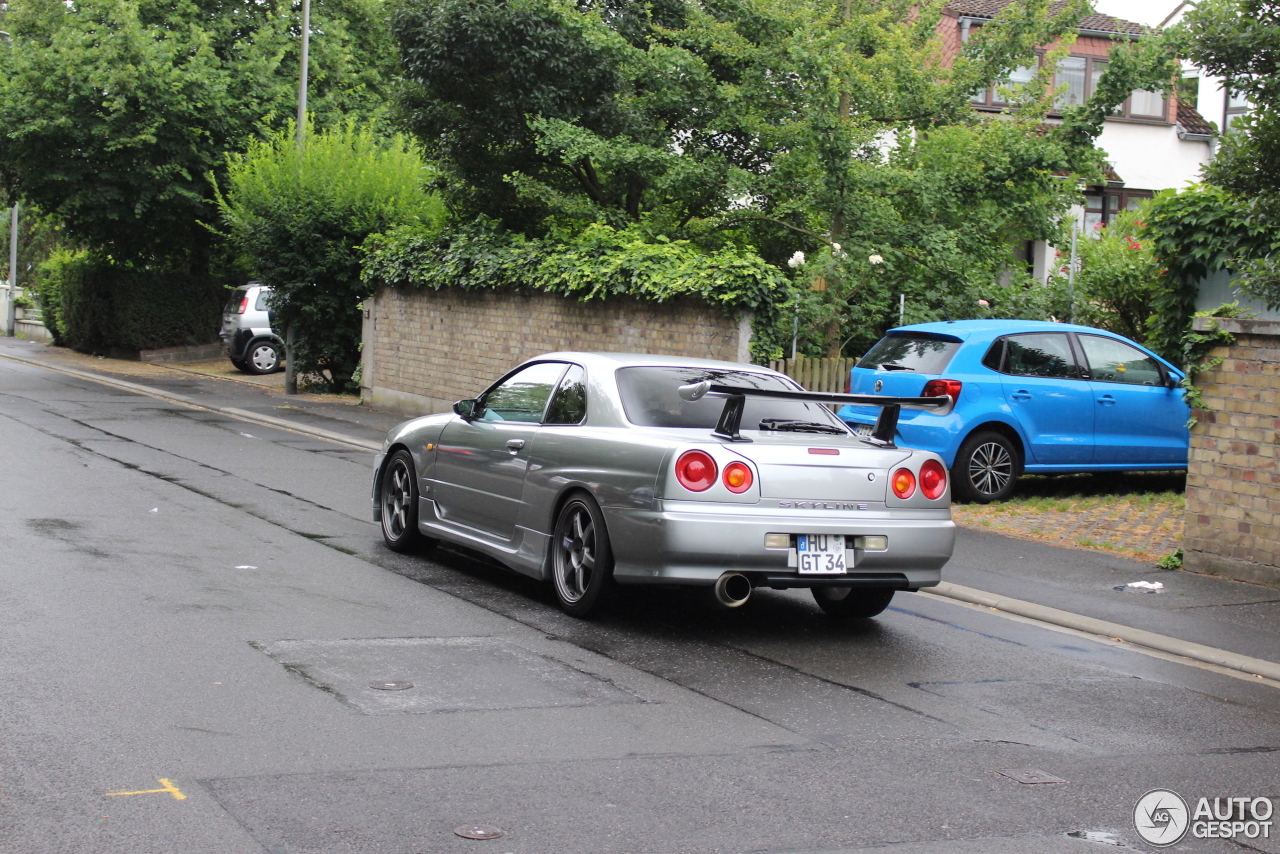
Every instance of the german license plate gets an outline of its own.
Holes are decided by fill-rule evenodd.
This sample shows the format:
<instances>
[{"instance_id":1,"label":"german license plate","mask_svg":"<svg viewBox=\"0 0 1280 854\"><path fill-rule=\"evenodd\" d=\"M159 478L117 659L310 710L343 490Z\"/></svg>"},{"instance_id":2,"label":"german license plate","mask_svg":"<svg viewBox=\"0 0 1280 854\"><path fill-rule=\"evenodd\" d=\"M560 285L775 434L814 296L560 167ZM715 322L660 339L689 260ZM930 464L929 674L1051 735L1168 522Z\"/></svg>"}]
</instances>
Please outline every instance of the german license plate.
<instances>
[{"instance_id":1,"label":"german license plate","mask_svg":"<svg viewBox=\"0 0 1280 854\"><path fill-rule=\"evenodd\" d=\"M800 574L834 574L847 572L845 549L845 539L843 535L814 534L816 535L796 535L796 566Z\"/></svg>"}]
</instances>

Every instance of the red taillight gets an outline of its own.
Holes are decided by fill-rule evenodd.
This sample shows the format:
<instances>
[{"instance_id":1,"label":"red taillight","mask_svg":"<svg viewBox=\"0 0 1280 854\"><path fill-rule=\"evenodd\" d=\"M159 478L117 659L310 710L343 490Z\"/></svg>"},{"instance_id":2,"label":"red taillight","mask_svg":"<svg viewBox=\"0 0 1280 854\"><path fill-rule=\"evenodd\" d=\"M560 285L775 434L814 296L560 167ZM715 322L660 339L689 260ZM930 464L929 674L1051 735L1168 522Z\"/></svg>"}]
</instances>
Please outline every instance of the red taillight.
<instances>
[{"instance_id":1,"label":"red taillight","mask_svg":"<svg viewBox=\"0 0 1280 854\"><path fill-rule=\"evenodd\" d=\"M947 474L941 463L936 460L927 460L920 470L920 488L925 497L931 500L937 499L945 493L947 484Z\"/></svg>"},{"instance_id":2,"label":"red taillight","mask_svg":"<svg viewBox=\"0 0 1280 854\"><path fill-rule=\"evenodd\" d=\"M891 480L892 488L894 493L898 498L903 499L909 498L914 494L916 486L916 480L914 475L909 469L901 468L894 473Z\"/></svg>"},{"instance_id":3,"label":"red taillight","mask_svg":"<svg viewBox=\"0 0 1280 854\"><path fill-rule=\"evenodd\" d=\"M690 450L681 455L676 462L675 471L677 479L682 486L692 491L699 492L707 490L714 484L717 474L717 467L715 462L707 453L697 450Z\"/></svg>"},{"instance_id":4,"label":"red taillight","mask_svg":"<svg viewBox=\"0 0 1280 854\"><path fill-rule=\"evenodd\" d=\"M725 467L722 479L725 486L731 493L740 494L748 490L753 485L753 476L750 468L745 464L738 462L733 462Z\"/></svg>"},{"instance_id":5,"label":"red taillight","mask_svg":"<svg viewBox=\"0 0 1280 854\"><path fill-rule=\"evenodd\" d=\"M242 299L237 310L237 314L244 314L247 309L249 301L247 293Z\"/></svg>"},{"instance_id":6,"label":"red taillight","mask_svg":"<svg viewBox=\"0 0 1280 854\"><path fill-rule=\"evenodd\" d=\"M962 387L962 382L957 380L941 379L935 379L927 382L920 396L927 397L933 397L945 395L951 397L954 403L958 404L958 400Z\"/></svg>"}]
</instances>

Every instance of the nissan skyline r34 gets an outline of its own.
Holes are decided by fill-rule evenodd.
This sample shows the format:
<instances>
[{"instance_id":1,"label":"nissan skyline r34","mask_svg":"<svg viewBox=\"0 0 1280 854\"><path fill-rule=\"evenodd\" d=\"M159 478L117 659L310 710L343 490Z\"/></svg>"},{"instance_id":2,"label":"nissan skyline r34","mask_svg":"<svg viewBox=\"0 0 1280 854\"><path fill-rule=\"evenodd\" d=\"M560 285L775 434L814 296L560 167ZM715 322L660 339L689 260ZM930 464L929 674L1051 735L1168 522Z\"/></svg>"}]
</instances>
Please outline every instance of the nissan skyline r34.
<instances>
[{"instance_id":1,"label":"nissan skyline r34","mask_svg":"<svg viewBox=\"0 0 1280 854\"><path fill-rule=\"evenodd\" d=\"M892 440L901 408L950 411L952 398L843 395L808 392L785 375L755 365L656 355L563 352L540 356L517 367L474 398L458 401L451 412L412 419L389 431L374 468L372 507L388 548L405 553L443 542L483 553L518 572L552 583L560 607L575 617L593 613L610 589L642 584L701 586L726 608L743 605L756 587L808 589L828 614L865 619L883 612L896 592L936 585L955 544L948 473L938 454L897 447ZM877 405L881 415L870 436L857 436L824 403Z\"/></svg>"}]
</instances>

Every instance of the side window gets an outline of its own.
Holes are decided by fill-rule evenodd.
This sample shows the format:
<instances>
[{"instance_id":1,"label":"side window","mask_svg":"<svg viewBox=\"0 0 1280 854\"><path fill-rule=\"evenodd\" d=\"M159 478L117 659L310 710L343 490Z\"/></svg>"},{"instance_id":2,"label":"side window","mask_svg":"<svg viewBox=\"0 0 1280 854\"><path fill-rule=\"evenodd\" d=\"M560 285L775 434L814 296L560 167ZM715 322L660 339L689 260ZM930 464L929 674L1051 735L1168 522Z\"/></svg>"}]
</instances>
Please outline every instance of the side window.
<instances>
[{"instance_id":1,"label":"side window","mask_svg":"<svg viewBox=\"0 0 1280 854\"><path fill-rule=\"evenodd\" d=\"M1003 358L1005 347L1005 339L1001 338L996 340L991 346L987 353L982 360L982 364L987 367L998 372L1003 372Z\"/></svg>"},{"instance_id":2,"label":"side window","mask_svg":"<svg viewBox=\"0 0 1280 854\"><path fill-rule=\"evenodd\" d=\"M1006 336L1006 355L1004 372L1018 376L1077 379L1077 373L1067 335L1063 333L1038 333Z\"/></svg>"},{"instance_id":3,"label":"side window","mask_svg":"<svg viewBox=\"0 0 1280 854\"><path fill-rule=\"evenodd\" d=\"M1151 356L1125 343L1097 335L1078 335L1082 347L1090 376L1095 381L1142 385L1158 386L1163 384L1163 376L1158 362Z\"/></svg>"},{"instance_id":4,"label":"side window","mask_svg":"<svg viewBox=\"0 0 1280 854\"><path fill-rule=\"evenodd\" d=\"M483 410L478 420L485 421L507 421L537 423L541 421L547 402L566 367L565 363L539 363L523 369L508 378L485 394L482 402Z\"/></svg>"},{"instance_id":5,"label":"side window","mask_svg":"<svg viewBox=\"0 0 1280 854\"><path fill-rule=\"evenodd\" d=\"M564 375L547 411L545 423L563 425L579 424L585 419L587 412L587 392L585 371L581 366L571 365Z\"/></svg>"},{"instance_id":6,"label":"side window","mask_svg":"<svg viewBox=\"0 0 1280 854\"><path fill-rule=\"evenodd\" d=\"M260 311L269 311L268 298L270 294L270 290L263 288L258 291L258 293L255 305L255 310Z\"/></svg>"}]
</instances>

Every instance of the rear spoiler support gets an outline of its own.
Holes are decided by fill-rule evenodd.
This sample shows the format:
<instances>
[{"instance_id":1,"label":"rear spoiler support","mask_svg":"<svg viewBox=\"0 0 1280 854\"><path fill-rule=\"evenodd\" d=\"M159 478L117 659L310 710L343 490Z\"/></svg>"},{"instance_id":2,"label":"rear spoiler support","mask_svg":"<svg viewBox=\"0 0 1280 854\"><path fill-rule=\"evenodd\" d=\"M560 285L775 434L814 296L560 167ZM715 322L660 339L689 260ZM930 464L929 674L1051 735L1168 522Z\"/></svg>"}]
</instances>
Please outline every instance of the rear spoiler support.
<instances>
[{"instance_id":1,"label":"rear spoiler support","mask_svg":"<svg viewBox=\"0 0 1280 854\"><path fill-rule=\"evenodd\" d=\"M895 448L894 439L901 408L929 410L941 415L950 414L955 403L949 396L925 397L899 397L748 388L723 385L708 381L681 386L678 393L684 400L695 401L709 393L726 396L726 402L713 436L735 442L750 442L750 439L741 435L740 428L746 397L751 396L810 402L880 406L880 414L871 436L861 437L862 442L884 448Z\"/></svg>"}]
</instances>

